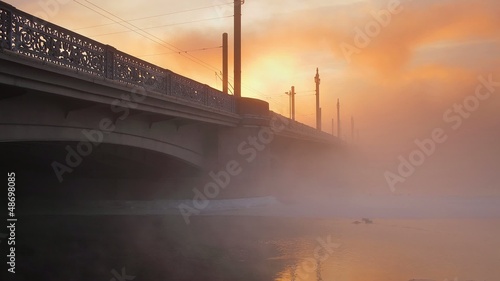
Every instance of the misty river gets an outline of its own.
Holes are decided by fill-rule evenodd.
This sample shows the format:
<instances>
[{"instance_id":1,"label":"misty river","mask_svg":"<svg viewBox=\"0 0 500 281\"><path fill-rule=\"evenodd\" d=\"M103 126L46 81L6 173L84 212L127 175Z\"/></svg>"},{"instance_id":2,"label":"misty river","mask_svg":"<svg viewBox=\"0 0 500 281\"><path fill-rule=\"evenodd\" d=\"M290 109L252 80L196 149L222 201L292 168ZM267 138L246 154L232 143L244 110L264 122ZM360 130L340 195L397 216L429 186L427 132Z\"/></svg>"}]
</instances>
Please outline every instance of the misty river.
<instances>
[{"instance_id":1,"label":"misty river","mask_svg":"<svg viewBox=\"0 0 500 281\"><path fill-rule=\"evenodd\" d=\"M288 281L294 280L355 281L405 281L412 280L495 281L500 275L500 220L496 219L344 219L225 215L192 217L191 224L186 225L180 216L63 216L21 216L17 236L16 277L20 280L189 280L265 280Z\"/></svg>"}]
</instances>

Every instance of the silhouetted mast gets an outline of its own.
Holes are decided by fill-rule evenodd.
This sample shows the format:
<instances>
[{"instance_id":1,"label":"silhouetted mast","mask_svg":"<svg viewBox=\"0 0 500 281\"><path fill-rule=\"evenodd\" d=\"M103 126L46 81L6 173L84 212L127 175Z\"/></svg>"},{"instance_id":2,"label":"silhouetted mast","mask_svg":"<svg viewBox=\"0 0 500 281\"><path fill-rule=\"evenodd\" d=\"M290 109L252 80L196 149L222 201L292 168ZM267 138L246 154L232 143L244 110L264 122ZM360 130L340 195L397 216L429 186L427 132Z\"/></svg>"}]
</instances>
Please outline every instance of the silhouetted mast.
<instances>
[{"instance_id":1,"label":"silhouetted mast","mask_svg":"<svg viewBox=\"0 0 500 281\"><path fill-rule=\"evenodd\" d=\"M289 96L289 117L291 120L292 116L292 105L291 96L291 92L285 92L285 94Z\"/></svg>"},{"instance_id":2,"label":"silhouetted mast","mask_svg":"<svg viewBox=\"0 0 500 281\"><path fill-rule=\"evenodd\" d=\"M292 120L295 120L295 93L296 95L295 91L295 87L293 85L291 88L291 116Z\"/></svg>"},{"instance_id":3,"label":"silhouetted mast","mask_svg":"<svg viewBox=\"0 0 500 281\"><path fill-rule=\"evenodd\" d=\"M241 7L244 3L244 0L235 0L234 5L234 97L241 97L241 70L242 66L241 65Z\"/></svg>"},{"instance_id":4,"label":"silhouetted mast","mask_svg":"<svg viewBox=\"0 0 500 281\"><path fill-rule=\"evenodd\" d=\"M227 33L223 33L223 93L228 94L228 35Z\"/></svg>"},{"instance_id":5,"label":"silhouetted mast","mask_svg":"<svg viewBox=\"0 0 500 281\"><path fill-rule=\"evenodd\" d=\"M319 70L317 67L316 72L315 80L316 86L316 126L318 130L321 130L321 117L320 98L320 90L319 85L320 87L320 81Z\"/></svg>"}]
</instances>

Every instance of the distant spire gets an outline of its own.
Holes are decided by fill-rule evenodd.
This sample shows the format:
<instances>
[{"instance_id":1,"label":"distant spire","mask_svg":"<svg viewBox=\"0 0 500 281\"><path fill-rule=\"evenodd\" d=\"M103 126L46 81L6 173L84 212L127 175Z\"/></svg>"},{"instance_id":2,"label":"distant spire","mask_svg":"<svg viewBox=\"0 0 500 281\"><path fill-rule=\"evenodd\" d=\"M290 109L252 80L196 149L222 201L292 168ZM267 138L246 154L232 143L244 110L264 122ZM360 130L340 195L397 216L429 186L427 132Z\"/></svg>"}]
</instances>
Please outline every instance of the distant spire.
<instances>
[{"instance_id":1,"label":"distant spire","mask_svg":"<svg viewBox=\"0 0 500 281\"><path fill-rule=\"evenodd\" d=\"M321 131L321 122L322 124L321 117L320 98L320 83L319 68L316 68L316 74L314 78L316 86L316 128Z\"/></svg>"}]
</instances>

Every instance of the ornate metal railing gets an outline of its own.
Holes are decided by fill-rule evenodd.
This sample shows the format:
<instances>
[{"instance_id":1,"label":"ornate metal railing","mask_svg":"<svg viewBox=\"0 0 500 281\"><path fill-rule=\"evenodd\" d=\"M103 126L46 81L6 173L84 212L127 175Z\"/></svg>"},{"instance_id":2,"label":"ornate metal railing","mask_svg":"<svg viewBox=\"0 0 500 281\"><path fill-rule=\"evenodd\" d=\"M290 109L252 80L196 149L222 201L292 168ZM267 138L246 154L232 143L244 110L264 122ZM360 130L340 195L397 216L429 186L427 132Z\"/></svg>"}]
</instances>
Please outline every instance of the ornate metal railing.
<instances>
[{"instance_id":1,"label":"ornate metal railing","mask_svg":"<svg viewBox=\"0 0 500 281\"><path fill-rule=\"evenodd\" d=\"M332 135L309 126L294 120L292 120L280 114L271 111L270 114L271 119L274 118L278 118L283 120L287 120L286 125L286 131L301 135L305 135L310 136L328 141L331 141L335 139Z\"/></svg>"},{"instance_id":2,"label":"ornate metal railing","mask_svg":"<svg viewBox=\"0 0 500 281\"><path fill-rule=\"evenodd\" d=\"M112 47L93 40L19 10L5 3L0 1L0 49L9 51L51 64L71 69L84 73L124 83L143 87L150 91L225 112L232 113L236 112L234 96L230 96L210 87L172 72L117 50Z\"/></svg>"}]
</instances>

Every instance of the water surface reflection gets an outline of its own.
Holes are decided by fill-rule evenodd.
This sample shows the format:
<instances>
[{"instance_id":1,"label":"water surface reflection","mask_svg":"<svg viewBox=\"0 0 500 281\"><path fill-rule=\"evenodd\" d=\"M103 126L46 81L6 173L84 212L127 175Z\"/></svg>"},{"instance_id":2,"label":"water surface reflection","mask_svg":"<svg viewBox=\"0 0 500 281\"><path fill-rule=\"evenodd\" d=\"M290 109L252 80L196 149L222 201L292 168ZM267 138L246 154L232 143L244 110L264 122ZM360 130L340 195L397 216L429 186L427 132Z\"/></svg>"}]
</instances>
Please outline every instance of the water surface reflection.
<instances>
[{"instance_id":1,"label":"water surface reflection","mask_svg":"<svg viewBox=\"0 0 500 281\"><path fill-rule=\"evenodd\" d=\"M356 225L353 220L227 216L196 217L188 227L180 217L152 216L30 216L24 218L18 230L18 280L110 280L113 276L110 271L125 268L128 274L139 280L265 280L288 281L292 280L391 281L407 281L411 279L448 280L458 280L495 281L500 275L500 220L373 220L372 224L361 221Z\"/></svg>"}]
</instances>

